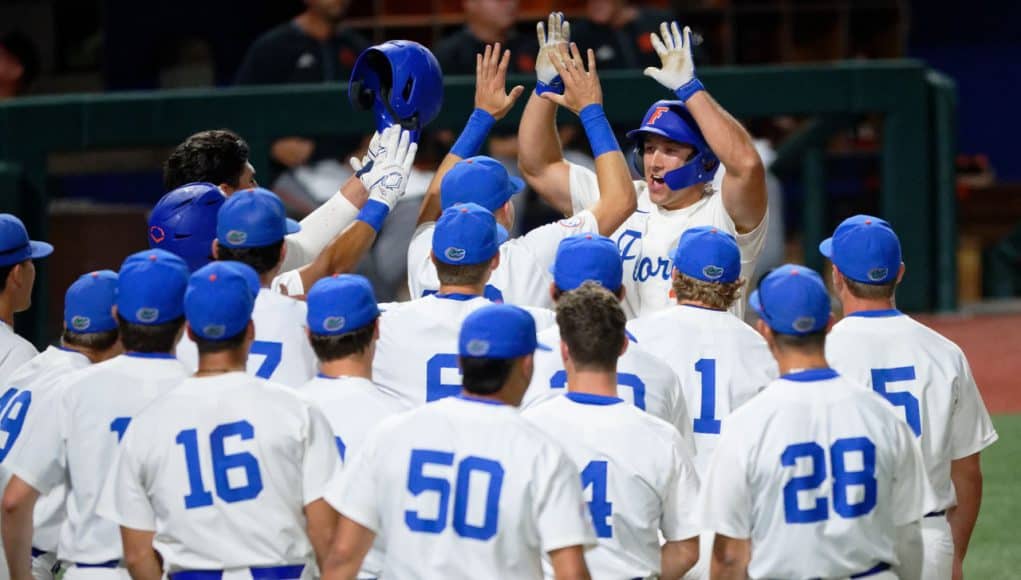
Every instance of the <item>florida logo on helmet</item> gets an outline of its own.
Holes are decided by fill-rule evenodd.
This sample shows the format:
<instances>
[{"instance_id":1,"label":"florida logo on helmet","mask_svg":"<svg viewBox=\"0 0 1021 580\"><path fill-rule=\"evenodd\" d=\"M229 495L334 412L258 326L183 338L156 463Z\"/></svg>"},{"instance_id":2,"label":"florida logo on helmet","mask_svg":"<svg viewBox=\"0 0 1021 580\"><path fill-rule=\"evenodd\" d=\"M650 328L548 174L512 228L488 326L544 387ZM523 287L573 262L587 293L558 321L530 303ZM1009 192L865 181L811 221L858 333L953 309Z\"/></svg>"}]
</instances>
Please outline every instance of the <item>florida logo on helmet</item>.
<instances>
[{"instance_id":1,"label":"florida logo on helmet","mask_svg":"<svg viewBox=\"0 0 1021 580\"><path fill-rule=\"evenodd\" d=\"M487 355L490 349L490 342L482 339L472 339L467 343L466 348L469 355L476 357L481 357Z\"/></svg>"},{"instance_id":2,"label":"florida logo on helmet","mask_svg":"<svg viewBox=\"0 0 1021 580\"><path fill-rule=\"evenodd\" d=\"M444 256L448 259L452 261L457 262L461 261L465 258L467 253L465 249L453 247L448 247L444 252Z\"/></svg>"},{"instance_id":3,"label":"florida logo on helmet","mask_svg":"<svg viewBox=\"0 0 1021 580\"><path fill-rule=\"evenodd\" d=\"M137 320L143 323L153 323L159 318L159 309L150 307L140 307L135 314Z\"/></svg>"},{"instance_id":4,"label":"florida logo on helmet","mask_svg":"<svg viewBox=\"0 0 1021 580\"><path fill-rule=\"evenodd\" d=\"M71 325L74 330L79 331L83 331L89 328L91 321L89 317L78 315L74 315L71 320Z\"/></svg>"},{"instance_id":5,"label":"florida logo on helmet","mask_svg":"<svg viewBox=\"0 0 1021 580\"><path fill-rule=\"evenodd\" d=\"M703 275L707 278L711 280L718 280L723 276L724 272L724 268L714 265L706 265L702 270Z\"/></svg>"},{"instance_id":6,"label":"florida logo on helmet","mask_svg":"<svg viewBox=\"0 0 1021 580\"><path fill-rule=\"evenodd\" d=\"M335 332L342 329L346 323L345 317L339 316L329 316L324 319L323 324L324 329L330 332Z\"/></svg>"}]
</instances>

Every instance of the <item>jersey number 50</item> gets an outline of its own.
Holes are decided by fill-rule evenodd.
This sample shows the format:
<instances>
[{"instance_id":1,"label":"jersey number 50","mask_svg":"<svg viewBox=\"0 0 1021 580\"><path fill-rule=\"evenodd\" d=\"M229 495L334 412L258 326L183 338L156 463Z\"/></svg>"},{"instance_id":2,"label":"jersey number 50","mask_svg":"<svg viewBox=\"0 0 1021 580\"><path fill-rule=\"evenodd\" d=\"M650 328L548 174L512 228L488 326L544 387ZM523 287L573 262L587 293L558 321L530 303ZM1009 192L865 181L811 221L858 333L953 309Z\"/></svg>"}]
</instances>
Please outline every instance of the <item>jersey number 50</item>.
<instances>
[{"instance_id":1,"label":"jersey number 50","mask_svg":"<svg viewBox=\"0 0 1021 580\"><path fill-rule=\"evenodd\" d=\"M237 436L243 441L254 438L254 428L248 421L243 420L219 425L209 435L209 445L211 452L216 495L225 502L231 503L255 499L262 490L263 486L259 464L255 456L247 452L225 453L225 438ZM184 498L186 510L213 505L213 495L208 491L203 480L200 462L197 430L193 428L180 431L176 438L176 443L183 446L188 475L190 491ZM232 488L228 473L233 469L244 470L246 483L242 486Z\"/></svg>"},{"instance_id":2,"label":"jersey number 50","mask_svg":"<svg viewBox=\"0 0 1021 580\"><path fill-rule=\"evenodd\" d=\"M837 439L830 448L831 467L833 479L832 498L834 511L843 518L850 519L865 515L875 508L877 500L877 481L875 477L875 446L868 438L863 437ZM799 494L817 490L826 481L827 461L825 449L813 441L789 445L783 452L780 459L783 466L797 468L798 459L808 458L811 470L807 475L795 476L783 487L785 521L791 524L812 523L826 520L830 517L827 497L816 497L811 508L802 508L799 502ZM847 455L851 453L860 453L861 470L852 471L847 468ZM856 495L857 502L852 502L852 493Z\"/></svg>"},{"instance_id":3,"label":"jersey number 50","mask_svg":"<svg viewBox=\"0 0 1021 580\"><path fill-rule=\"evenodd\" d=\"M476 456L467 456L458 463L456 477L456 487L454 492L453 527L458 536L480 540L488 540L496 534L498 522L499 501L505 471L498 461ZM454 462L454 453L414 448L411 453L407 485L408 491L415 497L427 492L435 492L438 496L438 506L426 511L437 515L433 518L422 517L417 510L406 510L404 520L409 529L415 532L439 534L446 528L448 508L451 492L451 483L448 475L440 476L436 472L444 471L443 466L451 467ZM471 480L473 472L487 476L488 482L486 489L484 516L483 521L478 525L467 522ZM426 466L431 466L434 475L425 475Z\"/></svg>"}]
</instances>

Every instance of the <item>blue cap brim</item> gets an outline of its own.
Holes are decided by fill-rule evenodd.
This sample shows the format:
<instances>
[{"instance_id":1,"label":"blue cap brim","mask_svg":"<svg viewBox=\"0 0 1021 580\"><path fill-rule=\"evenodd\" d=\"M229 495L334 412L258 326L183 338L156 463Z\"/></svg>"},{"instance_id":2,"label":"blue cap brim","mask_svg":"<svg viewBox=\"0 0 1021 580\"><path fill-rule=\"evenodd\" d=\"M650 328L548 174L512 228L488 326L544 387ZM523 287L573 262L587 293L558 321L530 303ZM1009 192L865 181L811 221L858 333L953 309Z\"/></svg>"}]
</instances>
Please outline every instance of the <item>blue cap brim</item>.
<instances>
[{"instance_id":1,"label":"blue cap brim","mask_svg":"<svg viewBox=\"0 0 1021 580\"><path fill-rule=\"evenodd\" d=\"M818 247L820 252L823 256L832 259L832 248L833 238L831 237L824 240L820 243Z\"/></svg>"},{"instance_id":2,"label":"blue cap brim","mask_svg":"<svg viewBox=\"0 0 1021 580\"><path fill-rule=\"evenodd\" d=\"M293 219L287 217L286 222L286 230L287 234L292 234L297 232L301 230L301 227L299 223Z\"/></svg>"},{"instance_id":3,"label":"blue cap brim","mask_svg":"<svg viewBox=\"0 0 1021 580\"><path fill-rule=\"evenodd\" d=\"M536 342L536 350L545 351L552 351L552 348L547 345L540 343Z\"/></svg>"},{"instance_id":4,"label":"blue cap brim","mask_svg":"<svg viewBox=\"0 0 1021 580\"><path fill-rule=\"evenodd\" d=\"M672 141L676 140L660 128L648 126L643 126L643 127L626 132L626 138L630 140L636 140L643 134L652 134L663 137Z\"/></svg>"},{"instance_id":5,"label":"blue cap brim","mask_svg":"<svg viewBox=\"0 0 1021 580\"><path fill-rule=\"evenodd\" d=\"M30 259L37 259L49 256L53 252L54 248L51 244L44 242L32 240L34 241L29 241L30 253Z\"/></svg>"},{"instance_id":6,"label":"blue cap brim","mask_svg":"<svg viewBox=\"0 0 1021 580\"><path fill-rule=\"evenodd\" d=\"M512 175L508 177L509 181L512 187L511 195L519 193L525 189L525 182L520 178Z\"/></svg>"},{"instance_id":7,"label":"blue cap brim","mask_svg":"<svg viewBox=\"0 0 1021 580\"><path fill-rule=\"evenodd\" d=\"M762 308L759 296L758 290L754 290L749 297L749 306L757 313L761 314Z\"/></svg>"},{"instance_id":8,"label":"blue cap brim","mask_svg":"<svg viewBox=\"0 0 1021 580\"><path fill-rule=\"evenodd\" d=\"M500 245L507 241L509 238L509 233L504 226L503 227L500 223L496 224L497 236L497 244Z\"/></svg>"}]
</instances>

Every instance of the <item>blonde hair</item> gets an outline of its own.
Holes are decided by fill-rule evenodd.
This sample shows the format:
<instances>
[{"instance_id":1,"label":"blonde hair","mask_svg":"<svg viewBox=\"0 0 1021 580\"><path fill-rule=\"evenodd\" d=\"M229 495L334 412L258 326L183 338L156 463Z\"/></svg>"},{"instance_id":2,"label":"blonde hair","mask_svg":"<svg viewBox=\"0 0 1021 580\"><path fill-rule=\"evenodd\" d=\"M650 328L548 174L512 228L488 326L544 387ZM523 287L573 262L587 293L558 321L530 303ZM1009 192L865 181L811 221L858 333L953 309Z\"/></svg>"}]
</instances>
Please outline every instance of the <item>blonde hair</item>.
<instances>
[{"instance_id":1,"label":"blonde hair","mask_svg":"<svg viewBox=\"0 0 1021 580\"><path fill-rule=\"evenodd\" d=\"M742 278L730 283L719 283L702 281L683 274L678 271L675 275L672 284L676 300L690 300L699 302L709 307L724 310L729 309L734 302L738 300L741 296L746 280Z\"/></svg>"}]
</instances>

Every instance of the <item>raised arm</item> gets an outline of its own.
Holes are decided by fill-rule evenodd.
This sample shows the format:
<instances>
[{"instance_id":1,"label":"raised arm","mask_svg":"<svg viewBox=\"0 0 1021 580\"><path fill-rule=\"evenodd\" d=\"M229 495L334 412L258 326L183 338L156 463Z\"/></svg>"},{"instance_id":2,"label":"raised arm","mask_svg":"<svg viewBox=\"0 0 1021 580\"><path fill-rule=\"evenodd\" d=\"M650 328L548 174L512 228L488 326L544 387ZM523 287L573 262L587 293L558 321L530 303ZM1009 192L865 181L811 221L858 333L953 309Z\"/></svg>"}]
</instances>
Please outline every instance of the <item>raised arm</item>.
<instances>
[{"instance_id":1,"label":"raised arm","mask_svg":"<svg viewBox=\"0 0 1021 580\"><path fill-rule=\"evenodd\" d=\"M691 29L685 26L682 34L675 21L669 25L661 23L661 36L651 33L651 41L662 61L662 68L648 67L644 73L675 93L685 104L697 123L708 144L726 169L722 187L723 203L739 233L747 233L759 225L766 214L767 198L764 167L750 136L743 126L710 96L696 76L691 49Z\"/></svg>"},{"instance_id":2,"label":"raised arm","mask_svg":"<svg viewBox=\"0 0 1021 580\"><path fill-rule=\"evenodd\" d=\"M508 93L506 89L506 75L510 58L510 50L502 51L500 43L485 46L484 54L476 54L476 82L475 107L461 134L441 163L428 187L426 195L422 202L417 223L419 225L437 220L442 212L440 200L440 187L444 176L459 160L476 155L483 145L490 130L497 121L505 117L525 89L522 85L517 85Z\"/></svg>"}]
</instances>

